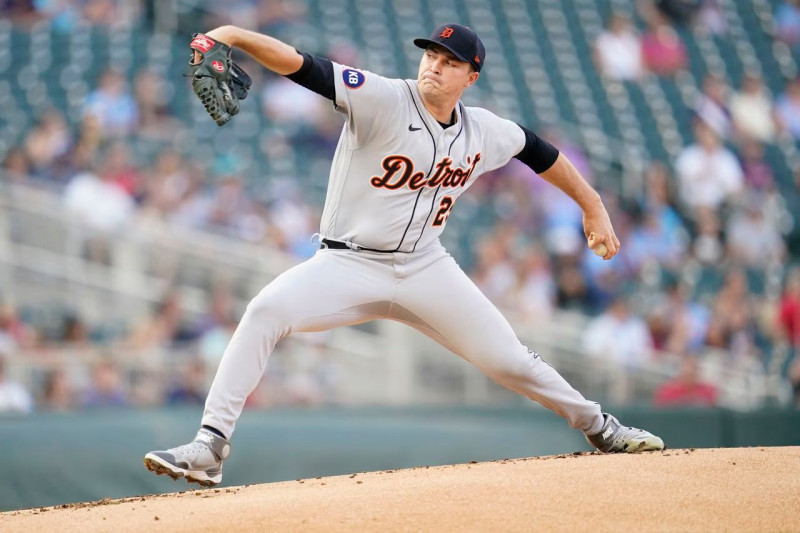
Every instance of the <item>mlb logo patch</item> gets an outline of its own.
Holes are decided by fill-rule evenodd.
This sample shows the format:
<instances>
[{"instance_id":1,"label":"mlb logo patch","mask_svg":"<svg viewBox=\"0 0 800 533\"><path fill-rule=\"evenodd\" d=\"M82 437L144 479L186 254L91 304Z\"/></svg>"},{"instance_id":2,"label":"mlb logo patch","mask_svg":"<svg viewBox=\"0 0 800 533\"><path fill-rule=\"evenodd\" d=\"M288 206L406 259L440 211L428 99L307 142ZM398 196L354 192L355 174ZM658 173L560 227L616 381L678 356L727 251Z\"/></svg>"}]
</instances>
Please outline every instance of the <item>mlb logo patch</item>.
<instances>
[{"instance_id":1,"label":"mlb logo patch","mask_svg":"<svg viewBox=\"0 0 800 533\"><path fill-rule=\"evenodd\" d=\"M365 78L364 74L356 70L352 69L345 69L342 71L342 75L344 83L347 87L353 89L357 89L361 87L365 82Z\"/></svg>"}]
</instances>

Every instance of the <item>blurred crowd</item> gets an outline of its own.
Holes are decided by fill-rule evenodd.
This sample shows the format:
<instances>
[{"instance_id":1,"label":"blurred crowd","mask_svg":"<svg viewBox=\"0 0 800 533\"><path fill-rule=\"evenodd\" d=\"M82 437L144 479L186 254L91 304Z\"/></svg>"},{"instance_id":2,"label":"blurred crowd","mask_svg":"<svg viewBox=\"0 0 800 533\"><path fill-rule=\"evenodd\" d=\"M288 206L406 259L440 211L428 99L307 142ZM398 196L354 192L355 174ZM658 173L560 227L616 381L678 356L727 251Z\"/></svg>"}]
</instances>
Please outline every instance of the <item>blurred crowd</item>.
<instances>
[{"instance_id":1,"label":"blurred crowd","mask_svg":"<svg viewBox=\"0 0 800 533\"><path fill-rule=\"evenodd\" d=\"M637 196L604 189L600 190L622 244L620 256L607 263L591 254L582 235L582 212L569 198L515 162L478 180L459 203L465 213L480 213L487 223L471 233L465 247L452 250L484 293L506 311L529 321L550 319L556 310L572 310L591 316L583 341L586 357L603 358L626 369L639 369L669 354L675 377L654 391L655 405L716 405L719 396L713 384L704 381L699 364L707 350L720 350L732 367L756 365L787 377L793 385L795 404L800 401L800 301L799 253L788 245L798 223L764 157L764 147L787 135L800 141L800 78L789 79L781 93L772 95L757 72L748 72L735 87L716 73L707 74L691 112L694 138L674 160L648 162ZM65 208L93 231L84 251L88 260L109 263L108 237L132 224L152 219L278 248L303 260L315 252L309 238L318 228L321 203L305 194L303 182L293 175L253 181L254 169L223 152L204 165L173 146L172 139L191 137L191 126L167 104L168 84L160 74L143 68L131 80L112 68L102 73L83 103L79 123L71 123L60 108L47 109L2 162L2 181L49 189L62 196ZM205 316L187 317L176 294L168 294L148 319L109 334L73 313L64 313L57 327L46 327L6 301L0 310L0 355L12 355L18 350L46 351L53 346L100 348L100 354L81 376L60 365L44 366L31 391L10 379L0 356L0 411L191 402L202 402L208 380L238 319L224 291L211 299ZM613 14L594 44L596 66L603 77L637 84L646 76L675 76L687 68L687 50L675 28L680 25L718 34L726 32L726 20L716 1L642 3L640 15L647 25L642 34L625 14ZM288 143L312 147L324 158L332 155L342 123L325 100L281 77L267 78L251 63L260 113L277 133L265 149L271 159L280 159ZM1 2L4 12L21 25L46 17L55 25L108 24L120 17L146 17L157 3L142 2L138 11L112 0L79 2ZM176 366L174 382L149 378L145 365L138 370L120 366L102 352L142 349L179 347L191 354ZM302 17L302 10L285 2L241 2L230 2L229 21L212 12L206 23L242 21L266 31ZM598 183L584 149L552 125L536 130L566 154L590 183ZM796 49L800 44L800 8L797 1L780 2L773 15L777 37ZM328 384L324 373L303 362L307 379L282 391L299 403L325 401ZM358 61L351 48L343 45L330 52L350 64ZM139 157L134 148L143 141L162 146L147 158ZM322 355L311 348L307 360L325 366ZM797 190L800 175L790 177Z\"/></svg>"},{"instance_id":2,"label":"blurred crowd","mask_svg":"<svg viewBox=\"0 0 800 533\"><path fill-rule=\"evenodd\" d=\"M0 412L27 413L34 411L66 411L78 409L130 407L150 407L162 405L202 405L222 355L237 325L239 310L235 309L234 296L229 286L221 284L214 289L206 311L199 314L187 313L177 292L170 292L144 316L136 319L119 331L109 332L101 327L92 327L70 312L55 313L43 320L41 311L24 308L19 311L8 305L0 306ZM282 342L271 358L269 373L248 400L246 406L331 404L337 401L335 393L337 369L324 347L327 334L298 334ZM24 371L24 379L14 379L13 364ZM24 364L12 356L19 353L26 354Z\"/></svg>"}]
</instances>

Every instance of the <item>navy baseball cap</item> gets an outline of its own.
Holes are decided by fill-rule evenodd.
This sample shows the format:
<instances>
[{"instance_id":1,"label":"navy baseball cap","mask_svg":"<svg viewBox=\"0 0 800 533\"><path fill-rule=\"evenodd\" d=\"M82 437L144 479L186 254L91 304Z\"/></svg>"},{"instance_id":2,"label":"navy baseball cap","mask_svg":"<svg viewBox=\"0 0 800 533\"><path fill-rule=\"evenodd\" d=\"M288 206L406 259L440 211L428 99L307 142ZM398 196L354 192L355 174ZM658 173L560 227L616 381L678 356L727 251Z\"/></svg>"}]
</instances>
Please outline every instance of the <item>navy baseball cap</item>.
<instances>
[{"instance_id":1,"label":"navy baseball cap","mask_svg":"<svg viewBox=\"0 0 800 533\"><path fill-rule=\"evenodd\" d=\"M483 44L475 32L468 27L457 24L444 24L435 29L429 38L417 38L412 42L419 48L425 49L432 44L440 45L452 53L459 59L472 65L479 73L485 60L485 49Z\"/></svg>"}]
</instances>

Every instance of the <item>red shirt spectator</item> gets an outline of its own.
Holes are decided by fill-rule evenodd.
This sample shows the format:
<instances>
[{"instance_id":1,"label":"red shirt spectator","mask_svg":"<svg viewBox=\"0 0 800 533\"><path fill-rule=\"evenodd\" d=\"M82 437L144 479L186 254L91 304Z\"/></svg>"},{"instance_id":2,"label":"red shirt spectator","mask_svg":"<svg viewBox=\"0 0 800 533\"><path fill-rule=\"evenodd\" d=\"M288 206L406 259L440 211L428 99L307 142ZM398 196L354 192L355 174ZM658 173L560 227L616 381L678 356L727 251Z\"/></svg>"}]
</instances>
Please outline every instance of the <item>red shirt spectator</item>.
<instances>
[{"instance_id":1,"label":"red shirt spectator","mask_svg":"<svg viewBox=\"0 0 800 533\"><path fill-rule=\"evenodd\" d=\"M800 269L794 269L789 275L787 281L786 288L779 305L779 322L782 329L786 335L790 344L796 348L800 348Z\"/></svg>"},{"instance_id":2,"label":"red shirt spectator","mask_svg":"<svg viewBox=\"0 0 800 533\"><path fill-rule=\"evenodd\" d=\"M712 407L716 405L718 393L716 386L700 381L698 365L694 357L688 356L682 362L680 371L677 377L664 383L655 390L654 397L654 404L658 407L679 406Z\"/></svg>"},{"instance_id":3,"label":"red shirt spectator","mask_svg":"<svg viewBox=\"0 0 800 533\"><path fill-rule=\"evenodd\" d=\"M675 30L660 17L654 16L649 29L642 39L642 53L645 64L649 70L658 75L670 76L685 68L687 61L687 54L684 44Z\"/></svg>"}]
</instances>

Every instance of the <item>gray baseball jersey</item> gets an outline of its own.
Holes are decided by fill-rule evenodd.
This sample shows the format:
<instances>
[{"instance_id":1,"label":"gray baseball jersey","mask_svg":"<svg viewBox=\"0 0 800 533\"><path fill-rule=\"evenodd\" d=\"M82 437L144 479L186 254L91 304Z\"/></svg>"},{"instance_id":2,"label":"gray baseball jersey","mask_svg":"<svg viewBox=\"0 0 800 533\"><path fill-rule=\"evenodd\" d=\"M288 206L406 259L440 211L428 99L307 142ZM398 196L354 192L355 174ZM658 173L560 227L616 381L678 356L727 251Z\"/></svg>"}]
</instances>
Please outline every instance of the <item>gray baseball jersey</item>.
<instances>
[{"instance_id":1,"label":"gray baseball jersey","mask_svg":"<svg viewBox=\"0 0 800 533\"><path fill-rule=\"evenodd\" d=\"M390 79L368 72L333 63L337 110L347 118L331 166L329 186L321 225L321 237L347 242L375 250L409 252L425 247L437 240L457 199L482 174L504 165L525 146L525 136L520 127L481 108L456 105L454 124L445 129L425 110L415 80Z\"/></svg>"}]
</instances>

